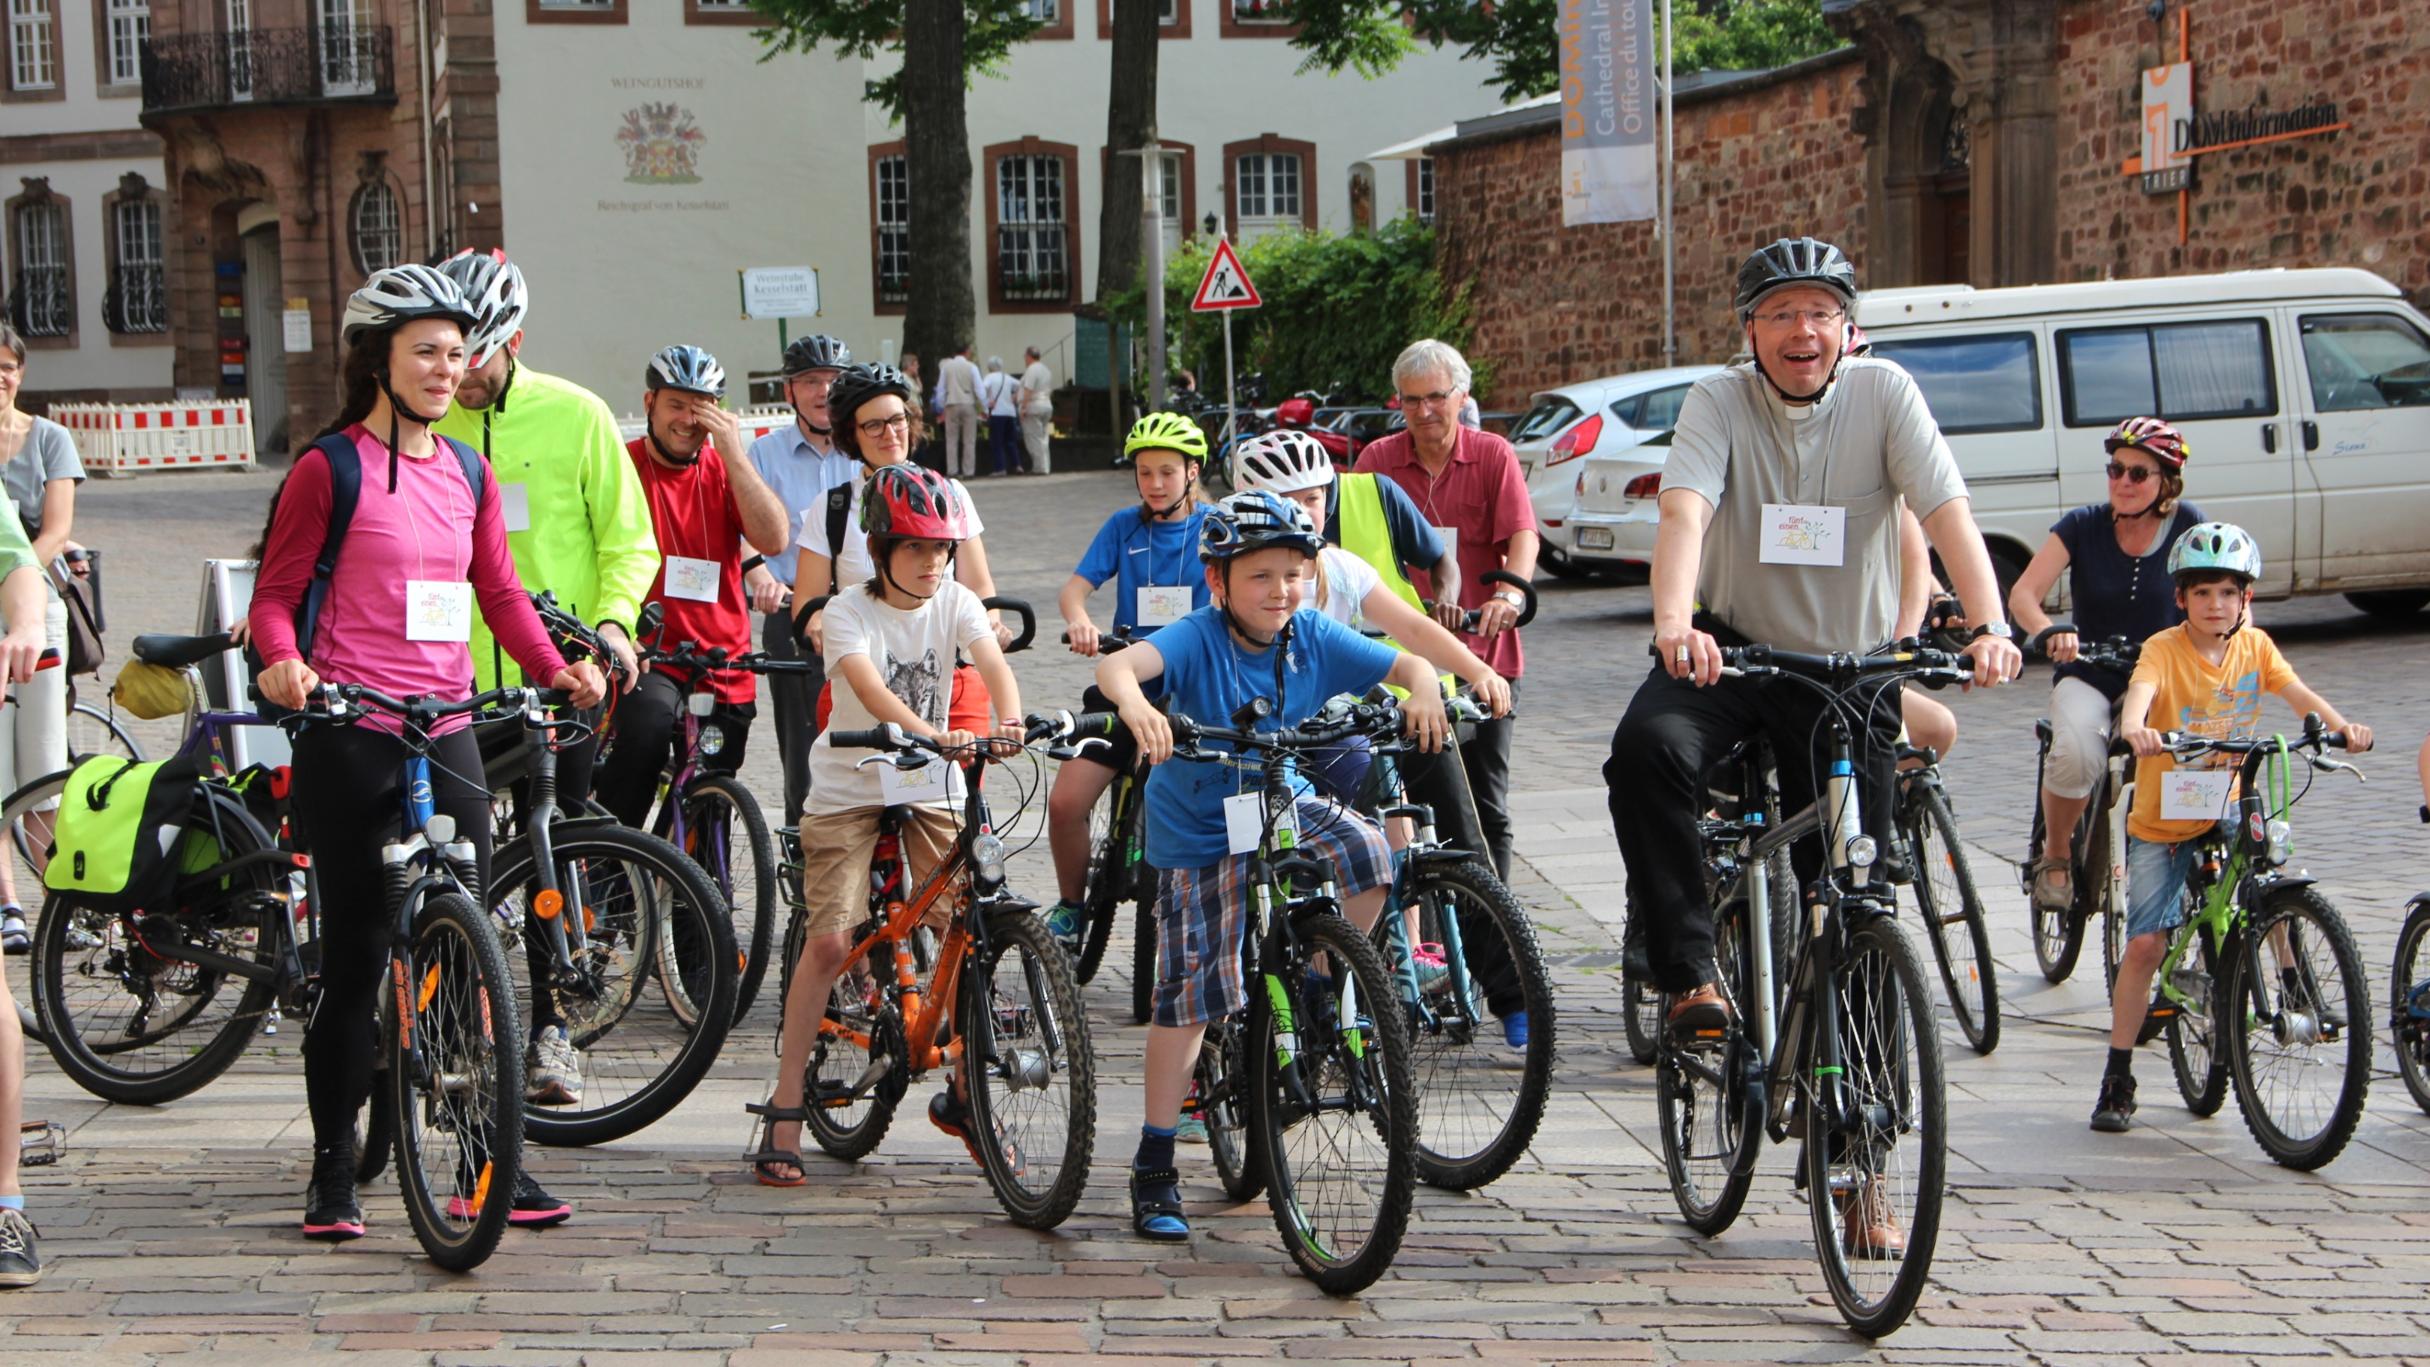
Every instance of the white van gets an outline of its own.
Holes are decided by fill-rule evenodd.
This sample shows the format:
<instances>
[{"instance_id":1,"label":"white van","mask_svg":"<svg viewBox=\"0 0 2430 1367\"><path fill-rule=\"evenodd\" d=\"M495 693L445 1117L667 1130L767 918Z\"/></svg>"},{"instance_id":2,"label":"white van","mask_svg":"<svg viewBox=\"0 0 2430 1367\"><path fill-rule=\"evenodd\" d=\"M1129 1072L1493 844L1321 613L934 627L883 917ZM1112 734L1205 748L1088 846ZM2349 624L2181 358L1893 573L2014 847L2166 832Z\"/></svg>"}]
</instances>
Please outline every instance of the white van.
<instances>
[{"instance_id":1,"label":"white van","mask_svg":"<svg viewBox=\"0 0 2430 1367\"><path fill-rule=\"evenodd\" d=\"M2381 276L2360 269L2296 269L1979 290L1957 285L1872 291L1861 297L1857 318L1877 353L1914 375L1960 463L2005 590L2065 510L2106 498L2102 437L2123 417L2151 413L2175 423L2188 439L2187 496L2210 518L2237 523L2255 535L2264 553L2263 597L2339 593L2374 614L2411 614L2430 601L2430 322Z\"/></svg>"}]
</instances>

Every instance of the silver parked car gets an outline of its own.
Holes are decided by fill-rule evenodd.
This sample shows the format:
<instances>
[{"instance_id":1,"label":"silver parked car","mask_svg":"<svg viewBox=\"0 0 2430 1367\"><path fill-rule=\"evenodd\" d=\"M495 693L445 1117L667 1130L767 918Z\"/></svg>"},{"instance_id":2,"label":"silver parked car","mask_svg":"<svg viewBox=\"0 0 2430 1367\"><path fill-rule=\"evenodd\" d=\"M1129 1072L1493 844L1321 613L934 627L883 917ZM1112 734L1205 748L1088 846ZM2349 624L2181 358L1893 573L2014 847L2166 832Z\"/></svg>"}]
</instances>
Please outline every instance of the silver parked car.
<instances>
[{"instance_id":1,"label":"silver parked car","mask_svg":"<svg viewBox=\"0 0 2430 1367\"><path fill-rule=\"evenodd\" d=\"M1706 365L1649 370L1581 382L1539 393L1509 434L1526 477L1543 544L1541 559L1546 568L1559 575L1604 574L1642 578L1650 564L1655 539L1657 494L1670 430L1691 385L1722 367Z\"/></svg>"}]
</instances>

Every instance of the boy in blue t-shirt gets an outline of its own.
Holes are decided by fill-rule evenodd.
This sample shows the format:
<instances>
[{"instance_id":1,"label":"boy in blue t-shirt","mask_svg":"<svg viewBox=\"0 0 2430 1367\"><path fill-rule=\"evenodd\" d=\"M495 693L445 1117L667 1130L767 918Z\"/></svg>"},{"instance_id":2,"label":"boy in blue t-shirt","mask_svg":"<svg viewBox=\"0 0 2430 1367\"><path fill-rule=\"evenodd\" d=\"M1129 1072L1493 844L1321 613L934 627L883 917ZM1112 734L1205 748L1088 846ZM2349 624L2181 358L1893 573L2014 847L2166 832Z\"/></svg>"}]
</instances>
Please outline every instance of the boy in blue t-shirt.
<instances>
[{"instance_id":1,"label":"boy in blue t-shirt","mask_svg":"<svg viewBox=\"0 0 2430 1367\"><path fill-rule=\"evenodd\" d=\"M1166 704L1182 715L1222 725L1252 698L1272 696L1281 649L1281 695L1259 730L1297 726L1339 693L1359 694L1387 680L1410 693L1402 707L1406 731L1431 753L1445 744L1448 723L1432 666L1303 607L1323 542L1304 512L1287 498L1262 490L1234 495L1206 516L1198 550L1214 603L1163 629L1153 641L1107 657L1098 667L1098 683L1153 768L1146 789L1147 862L1159 870L1159 976L1146 1051L1145 1123L1131 1178L1134 1231L1154 1241L1187 1239L1173 1156L1176 1129L1206 1024L1246 1006L1241 954L1247 922L1249 858L1231 851L1222 804L1255 780L1228 765L1164 765L1174 749L1171 729L1142 686L1160 682ZM1328 865L1343 895L1343 912L1363 930L1371 929L1382 911L1390 856L1381 831L1357 814L1313 795L1303 782L1297 804L1298 850Z\"/></svg>"},{"instance_id":2,"label":"boy in blue t-shirt","mask_svg":"<svg viewBox=\"0 0 2430 1367\"><path fill-rule=\"evenodd\" d=\"M1059 596L1069 649L1082 656L1098 656L1102 634L1085 607L1090 594L1109 580L1116 582L1113 627L1143 638L1207 605L1210 591L1196 559L1201 525L1210 508L1200 496L1199 473L1206 454L1205 435L1194 421L1173 412L1150 412L1133 427L1125 442L1141 502L1112 514L1101 527ZM1057 878L1059 900L1045 915L1049 930L1076 960L1080 952L1086 912L1081 908L1091 850L1089 813L1117 777L1135 767L1137 753L1128 732L1118 727L1104 748L1093 747L1060 767L1049 795L1048 838ZM1082 696L1083 711L1114 711L1114 704L1092 686Z\"/></svg>"}]
</instances>

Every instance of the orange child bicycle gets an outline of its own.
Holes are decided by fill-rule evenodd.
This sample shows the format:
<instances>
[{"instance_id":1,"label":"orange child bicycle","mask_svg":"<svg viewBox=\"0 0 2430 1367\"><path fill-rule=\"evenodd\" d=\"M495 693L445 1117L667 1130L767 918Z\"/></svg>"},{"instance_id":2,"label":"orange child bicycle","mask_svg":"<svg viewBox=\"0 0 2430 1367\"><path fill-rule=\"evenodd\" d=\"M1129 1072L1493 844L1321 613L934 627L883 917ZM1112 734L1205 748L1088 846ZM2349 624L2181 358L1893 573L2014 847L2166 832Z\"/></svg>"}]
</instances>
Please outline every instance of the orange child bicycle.
<instances>
[{"instance_id":1,"label":"orange child bicycle","mask_svg":"<svg viewBox=\"0 0 2430 1367\"><path fill-rule=\"evenodd\" d=\"M1027 901L1005 889L1007 846L991 828L976 745L957 752L889 725L829 734L835 748L878 751L864 762L917 770L931 761L959 764L965 776L958 833L928 877L913 887L907 845L910 807L886 808L870 875L869 917L834 983L803 1082L802 1106L747 1105L760 1122L758 1151L746 1156L765 1181L771 1165L800 1165L799 1156L768 1142L775 1124L801 1120L825 1153L852 1162L876 1149L912 1081L933 1069L953 1068L969 1137L993 1135L996 1142L969 1141L999 1202L1016 1225L1050 1229L1069 1217L1085 1186L1094 1143L1095 1085L1088 1026L1068 960ZM1062 758L1082 735L1102 736L1112 717L1027 717L1021 746ZM808 919L797 903L788 927L780 1001L788 998ZM936 908L952 907L940 942L926 927Z\"/></svg>"}]
</instances>

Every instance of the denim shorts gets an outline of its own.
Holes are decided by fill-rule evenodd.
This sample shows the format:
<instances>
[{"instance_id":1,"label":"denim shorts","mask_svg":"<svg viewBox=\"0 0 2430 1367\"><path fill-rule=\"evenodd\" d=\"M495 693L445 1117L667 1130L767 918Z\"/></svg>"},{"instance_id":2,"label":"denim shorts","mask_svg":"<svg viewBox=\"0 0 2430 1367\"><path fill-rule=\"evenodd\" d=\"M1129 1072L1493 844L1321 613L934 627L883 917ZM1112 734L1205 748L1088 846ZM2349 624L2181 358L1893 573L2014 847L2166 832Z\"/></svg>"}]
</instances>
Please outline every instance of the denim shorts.
<instances>
[{"instance_id":1,"label":"denim shorts","mask_svg":"<svg viewBox=\"0 0 2430 1367\"><path fill-rule=\"evenodd\" d=\"M2186 920L2184 889L2201 842L2192 840L2174 844L2148 842L2129 834L2126 860L2127 934L2129 938L2171 931Z\"/></svg>"}]
</instances>

